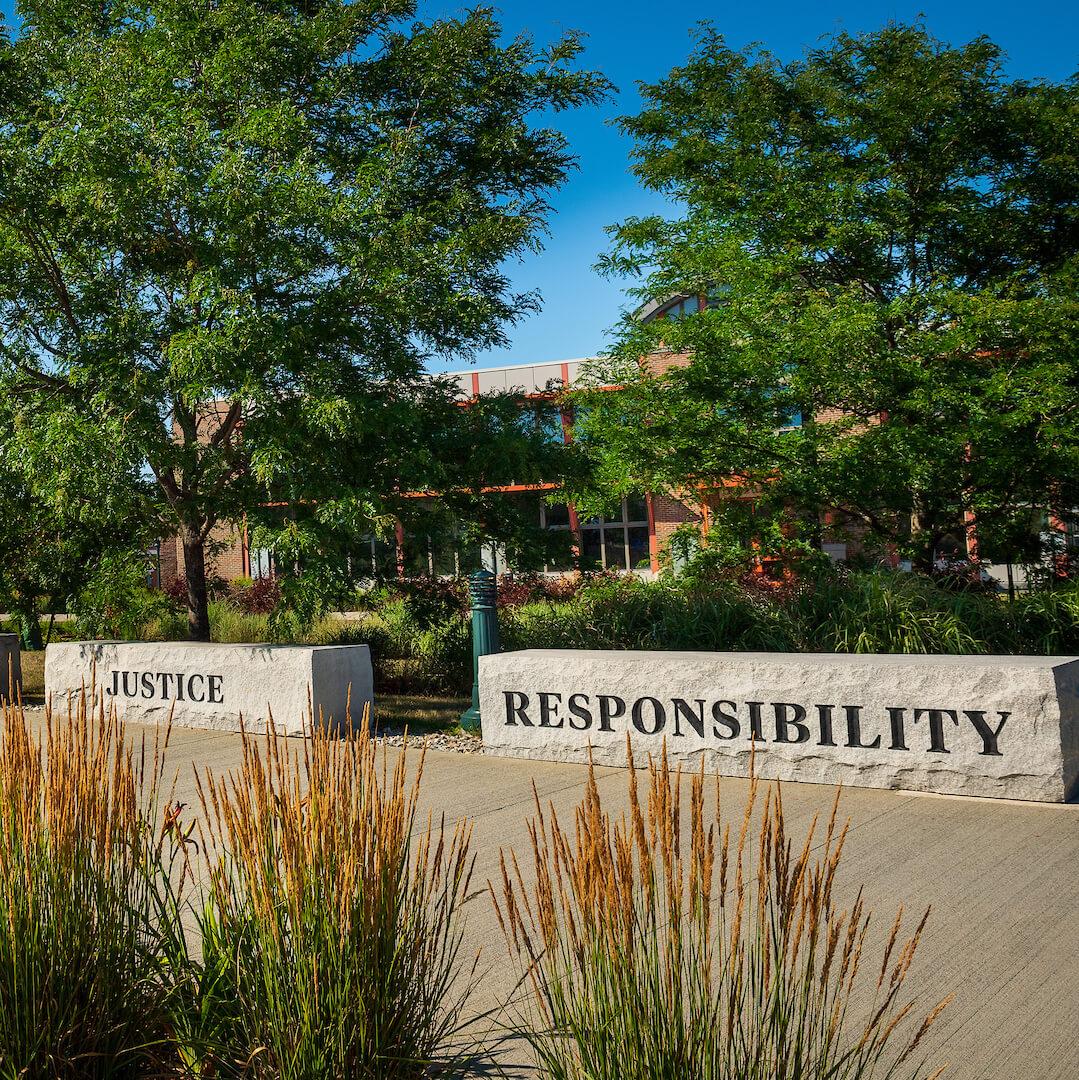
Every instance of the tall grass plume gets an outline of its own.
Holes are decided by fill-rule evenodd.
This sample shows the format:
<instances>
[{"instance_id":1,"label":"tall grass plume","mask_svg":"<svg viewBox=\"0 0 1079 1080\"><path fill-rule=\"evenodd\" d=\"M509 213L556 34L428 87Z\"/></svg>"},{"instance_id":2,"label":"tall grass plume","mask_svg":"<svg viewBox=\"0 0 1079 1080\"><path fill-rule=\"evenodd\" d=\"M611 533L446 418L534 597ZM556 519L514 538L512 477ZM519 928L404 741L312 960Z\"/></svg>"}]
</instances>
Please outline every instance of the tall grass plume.
<instances>
[{"instance_id":1,"label":"tall grass plume","mask_svg":"<svg viewBox=\"0 0 1079 1080\"><path fill-rule=\"evenodd\" d=\"M665 758L649 767L643 801L634 769L629 770L629 812L614 819L604 811L593 773L572 825L566 828L537 802L530 828L534 882L522 871L515 855L503 856L500 888L490 887L500 922L529 992L512 1025L529 1042L541 1075L549 1080L825 1080L861 1080L928 1075L919 1057L924 1037L947 1002L918 1017L905 985L929 912L906 931L901 908L878 955L867 946L870 917L859 892L849 907L840 908L835 895L846 829L837 825L838 798L823 829L816 819L797 845L788 835L779 785L760 790L754 781L741 819L730 822L721 813L718 777L712 793L702 773L688 778L669 772ZM686 816L683 786L690 788Z\"/></svg>"},{"instance_id":2,"label":"tall grass plume","mask_svg":"<svg viewBox=\"0 0 1079 1080\"><path fill-rule=\"evenodd\" d=\"M131 744L114 713L91 710L84 694L61 711L47 710L44 728L34 732L19 707L5 706L0 754L0 1076L5 1080L87 1080L156 1074L168 1054L166 1047L168 985L163 973L173 921L171 857L183 847L174 843L175 811L164 798L163 759L167 730L153 746Z\"/></svg>"},{"instance_id":3,"label":"tall grass plume","mask_svg":"<svg viewBox=\"0 0 1079 1080\"><path fill-rule=\"evenodd\" d=\"M417 821L422 759L410 780L404 753L391 768L369 735L366 722L354 733L338 738L316 727L299 748L271 732L263 739L244 735L241 767L227 777L200 776L200 789L211 870L200 921L203 955L190 987L183 1055L194 1072L205 1075L294 1080L325 1076L392 1080L453 1075L462 1062L459 1034L471 980L467 962L463 963L461 911L471 878L470 826Z\"/></svg>"}]
</instances>

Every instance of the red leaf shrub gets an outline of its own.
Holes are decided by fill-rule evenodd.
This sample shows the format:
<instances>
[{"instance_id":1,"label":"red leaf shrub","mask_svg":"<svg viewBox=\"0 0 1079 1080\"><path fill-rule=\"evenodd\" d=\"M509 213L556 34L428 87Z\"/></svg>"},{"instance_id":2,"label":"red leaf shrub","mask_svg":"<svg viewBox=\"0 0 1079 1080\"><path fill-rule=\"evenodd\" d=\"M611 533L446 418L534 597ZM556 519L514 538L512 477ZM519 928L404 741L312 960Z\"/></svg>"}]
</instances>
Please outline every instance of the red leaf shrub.
<instances>
[{"instance_id":1,"label":"red leaf shrub","mask_svg":"<svg viewBox=\"0 0 1079 1080\"><path fill-rule=\"evenodd\" d=\"M185 576L181 575L162 587L161 591L167 596L170 601L176 604L186 606L188 601L188 588Z\"/></svg>"},{"instance_id":2,"label":"red leaf shrub","mask_svg":"<svg viewBox=\"0 0 1079 1080\"><path fill-rule=\"evenodd\" d=\"M271 613L281 601L281 588L275 577L258 578L252 582L234 581L229 586L227 598L236 608L245 614L262 615Z\"/></svg>"}]
</instances>

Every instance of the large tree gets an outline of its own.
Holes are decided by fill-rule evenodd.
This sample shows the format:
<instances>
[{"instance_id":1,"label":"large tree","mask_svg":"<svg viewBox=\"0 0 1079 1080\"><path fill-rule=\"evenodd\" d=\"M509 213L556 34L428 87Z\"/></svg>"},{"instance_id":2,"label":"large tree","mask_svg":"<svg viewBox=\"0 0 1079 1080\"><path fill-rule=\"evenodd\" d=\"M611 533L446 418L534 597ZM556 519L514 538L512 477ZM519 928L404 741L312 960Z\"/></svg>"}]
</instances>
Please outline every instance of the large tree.
<instances>
[{"instance_id":1,"label":"large tree","mask_svg":"<svg viewBox=\"0 0 1079 1080\"><path fill-rule=\"evenodd\" d=\"M0 45L0 371L26 422L44 424L61 408L100 419L142 459L157 484L156 516L182 537L192 638L208 638L206 552L215 526L275 501L314 508L327 528L359 530L408 511L409 489L478 492L503 472L507 456L484 450L505 441L505 429L482 429L454 403L455 384L426 378L424 365L503 342L504 328L536 302L512 292L502 265L541 240L547 195L573 165L563 137L534 118L595 100L607 91L604 79L574 67L581 46L573 35L543 50L522 37L505 43L489 11L481 8L450 20L416 23L413 0L142 0L23 0L20 33ZM281 524L286 547L302 512ZM449 462L431 449L448 443L458 456Z\"/></svg>"},{"instance_id":2,"label":"large tree","mask_svg":"<svg viewBox=\"0 0 1079 1080\"><path fill-rule=\"evenodd\" d=\"M1018 81L1006 77L1000 50L985 38L952 49L917 26L893 26L862 36L839 35L791 64L757 50L733 51L709 29L686 64L644 91L645 108L620 122L636 143L634 168L643 185L671 198L676 213L621 222L603 266L609 273L637 275L636 297L708 296L706 309L683 319L625 320L600 379L626 387L621 394L585 393L583 427L595 457L600 490L724 490L751 496L763 513L794 512L810 523L829 513L855 530L906 549L924 564L941 538L976 525L983 542L1010 558L1022 553L1038 515L1072 516L1079 503L1079 85ZM686 367L655 363L671 351L693 357Z\"/></svg>"}]
</instances>

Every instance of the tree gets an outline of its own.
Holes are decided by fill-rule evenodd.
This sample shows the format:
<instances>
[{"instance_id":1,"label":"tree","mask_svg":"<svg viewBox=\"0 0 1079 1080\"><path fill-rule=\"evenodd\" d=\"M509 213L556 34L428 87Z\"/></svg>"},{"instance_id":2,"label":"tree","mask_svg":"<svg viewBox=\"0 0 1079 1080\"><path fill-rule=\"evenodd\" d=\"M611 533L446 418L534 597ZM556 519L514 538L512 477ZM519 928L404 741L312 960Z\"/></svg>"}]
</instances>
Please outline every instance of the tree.
<instances>
[{"instance_id":1,"label":"tree","mask_svg":"<svg viewBox=\"0 0 1079 1080\"><path fill-rule=\"evenodd\" d=\"M673 199L678 216L631 219L612 228L613 245L600 266L608 273L637 275L636 297L708 296L704 310L683 319L624 320L599 381L625 385L622 394L583 392L583 428L597 465L595 485L605 491L719 489L750 496L764 516L796 515L813 524L828 511L880 544L896 544L926 566L938 541L975 524L982 541L1012 556L1026 545L1040 515L1074 516L1079 493L1079 85L1009 80L998 48L984 38L951 49L917 26L892 26L856 38L843 33L789 65L760 50L734 51L707 29L687 64L644 91L645 108L620 124L636 141L634 170L644 185ZM692 355L691 364L666 370L654 361L670 352Z\"/></svg>"},{"instance_id":2,"label":"tree","mask_svg":"<svg viewBox=\"0 0 1079 1080\"><path fill-rule=\"evenodd\" d=\"M21 34L0 46L0 365L29 422L43 424L61 408L100 418L144 463L157 484L154 513L183 539L191 637L208 638L206 551L215 527L282 500L358 531L407 509L408 489L437 490L450 478L477 493L487 478L468 468L471 452L452 464L435 458L429 448L469 432L452 383L426 377L425 364L503 342L505 326L535 305L535 296L511 293L503 261L540 243L547 212L546 196L574 163L559 132L534 124L534 116L595 101L608 91L602 77L574 69L581 43L572 34L545 50L522 37L503 44L490 12L481 8L457 19L415 24L412 0L289 2L285 0L148 0L24 0ZM289 517L278 525L284 546L296 535Z\"/></svg>"}]
</instances>

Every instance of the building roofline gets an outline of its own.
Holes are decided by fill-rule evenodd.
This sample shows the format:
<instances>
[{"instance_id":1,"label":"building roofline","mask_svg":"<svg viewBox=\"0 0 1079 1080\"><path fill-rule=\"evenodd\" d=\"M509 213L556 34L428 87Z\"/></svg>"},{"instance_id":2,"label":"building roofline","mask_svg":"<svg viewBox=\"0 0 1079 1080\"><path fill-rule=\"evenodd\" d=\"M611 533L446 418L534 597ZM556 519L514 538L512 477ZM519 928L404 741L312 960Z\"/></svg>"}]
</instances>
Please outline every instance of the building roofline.
<instances>
[{"instance_id":1,"label":"building roofline","mask_svg":"<svg viewBox=\"0 0 1079 1080\"><path fill-rule=\"evenodd\" d=\"M466 368L447 371L441 374L448 376L470 375L476 373L498 371L521 370L538 367L559 366L566 364L578 364L598 359L594 356L565 359L545 360L524 363L483 367L474 366Z\"/></svg>"}]
</instances>

